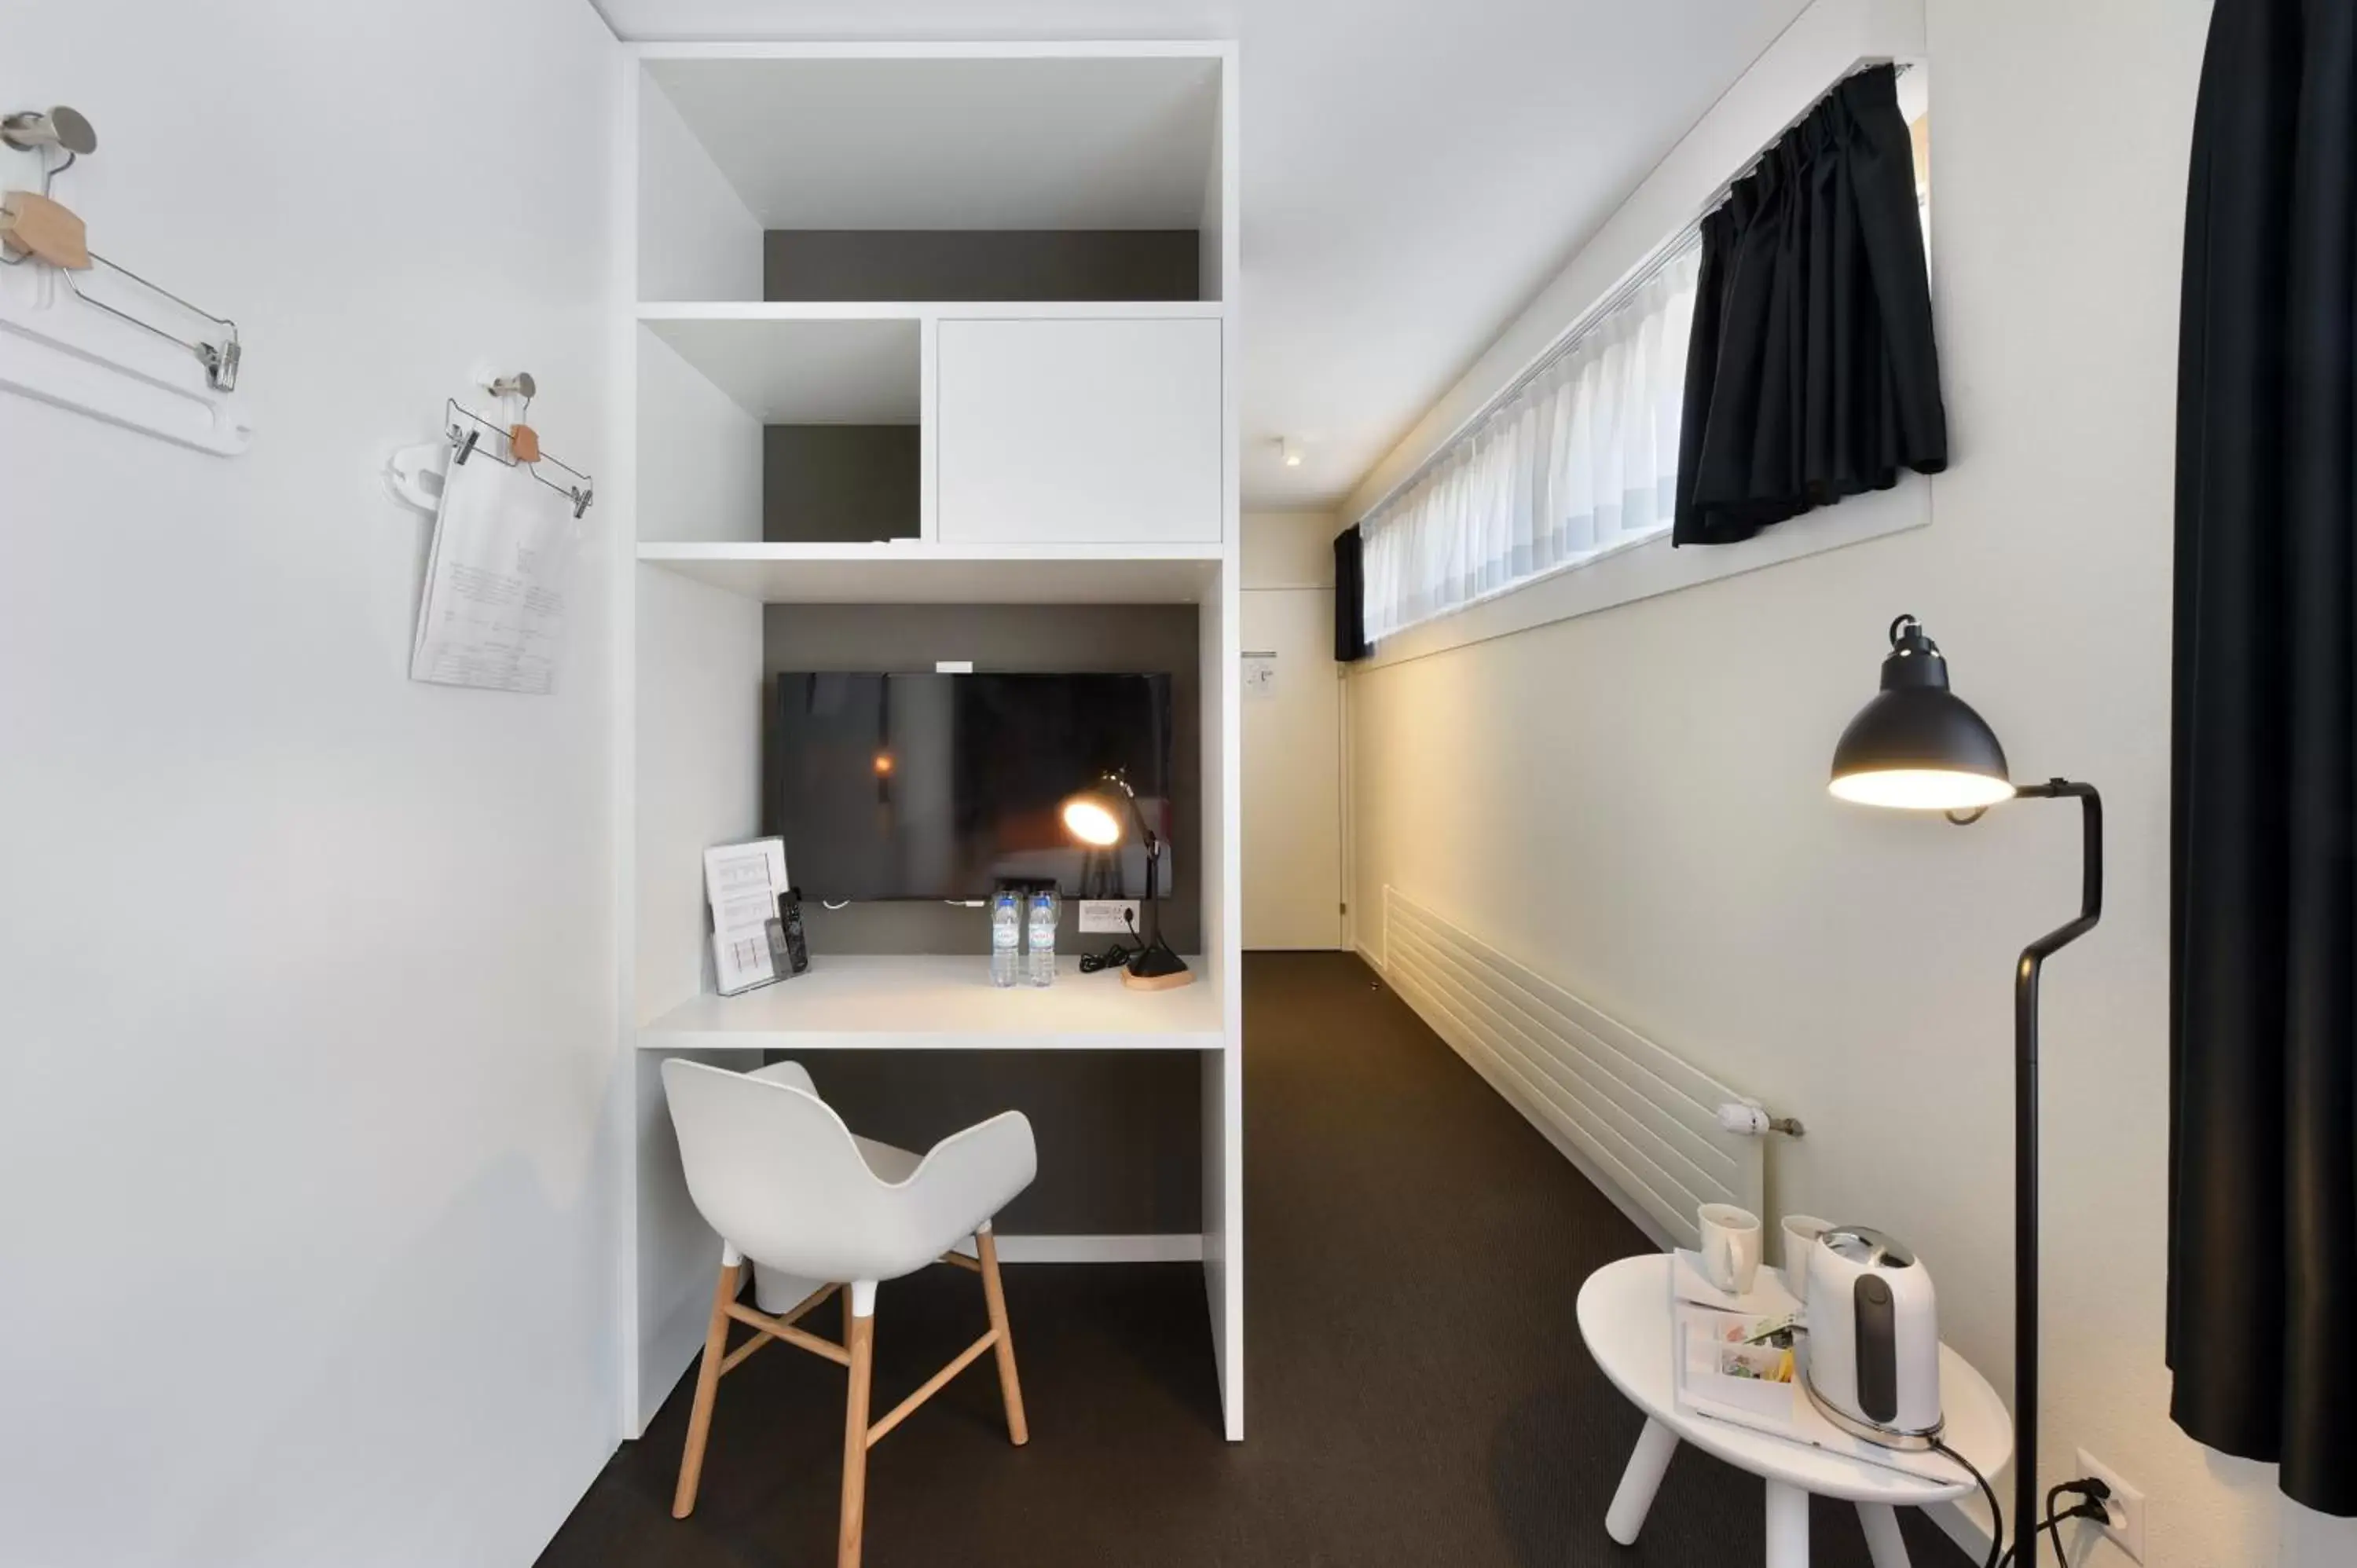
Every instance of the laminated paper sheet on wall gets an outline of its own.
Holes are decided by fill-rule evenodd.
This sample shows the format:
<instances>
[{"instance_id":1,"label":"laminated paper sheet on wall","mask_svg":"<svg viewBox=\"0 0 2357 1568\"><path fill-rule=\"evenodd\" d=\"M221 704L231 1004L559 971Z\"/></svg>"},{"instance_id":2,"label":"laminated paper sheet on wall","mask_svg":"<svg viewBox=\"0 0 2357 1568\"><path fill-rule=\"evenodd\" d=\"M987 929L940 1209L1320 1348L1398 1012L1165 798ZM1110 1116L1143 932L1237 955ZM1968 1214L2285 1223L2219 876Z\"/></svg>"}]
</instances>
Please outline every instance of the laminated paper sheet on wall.
<instances>
[{"instance_id":1,"label":"laminated paper sheet on wall","mask_svg":"<svg viewBox=\"0 0 2357 1568\"><path fill-rule=\"evenodd\" d=\"M480 457L465 464L450 464L444 479L410 671L416 681L540 694L551 692L565 613L565 588L581 529L565 498L536 481L528 471Z\"/></svg>"}]
</instances>

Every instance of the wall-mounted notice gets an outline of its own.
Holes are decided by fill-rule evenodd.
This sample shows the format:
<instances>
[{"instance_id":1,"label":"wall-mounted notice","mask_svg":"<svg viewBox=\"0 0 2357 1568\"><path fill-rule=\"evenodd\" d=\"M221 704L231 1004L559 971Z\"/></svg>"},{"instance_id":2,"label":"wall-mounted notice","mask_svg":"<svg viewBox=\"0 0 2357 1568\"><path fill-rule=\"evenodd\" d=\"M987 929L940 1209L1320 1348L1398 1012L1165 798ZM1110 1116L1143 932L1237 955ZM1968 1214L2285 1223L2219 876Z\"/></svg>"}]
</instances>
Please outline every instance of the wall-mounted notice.
<instances>
[{"instance_id":1,"label":"wall-mounted notice","mask_svg":"<svg viewBox=\"0 0 2357 1568\"><path fill-rule=\"evenodd\" d=\"M540 694L551 692L565 617L565 593L581 528L566 498L535 480L528 469L479 460L451 464L444 475L432 550L413 651L411 676L416 681Z\"/></svg>"},{"instance_id":2,"label":"wall-mounted notice","mask_svg":"<svg viewBox=\"0 0 2357 1568\"><path fill-rule=\"evenodd\" d=\"M1242 656L1242 685L1245 700L1268 700L1274 697L1278 657L1274 650L1245 650Z\"/></svg>"}]
</instances>

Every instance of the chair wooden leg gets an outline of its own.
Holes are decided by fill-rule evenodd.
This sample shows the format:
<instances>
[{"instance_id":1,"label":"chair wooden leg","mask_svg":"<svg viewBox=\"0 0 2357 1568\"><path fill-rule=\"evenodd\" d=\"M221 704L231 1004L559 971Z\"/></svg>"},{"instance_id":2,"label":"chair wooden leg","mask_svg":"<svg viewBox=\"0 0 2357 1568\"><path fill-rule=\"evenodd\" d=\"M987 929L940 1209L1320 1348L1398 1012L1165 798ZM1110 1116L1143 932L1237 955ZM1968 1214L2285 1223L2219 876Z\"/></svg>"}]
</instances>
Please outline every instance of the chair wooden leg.
<instances>
[{"instance_id":1,"label":"chair wooden leg","mask_svg":"<svg viewBox=\"0 0 2357 1568\"><path fill-rule=\"evenodd\" d=\"M990 1324L997 1336L996 1349L1004 1408L1011 1441L1016 1446L1028 1444L1028 1427L993 1232L986 1229L977 1234L976 1242Z\"/></svg>"},{"instance_id":2,"label":"chair wooden leg","mask_svg":"<svg viewBox=\"0 0 2357 1568\"><path fill-rule=\"evenodd\" d=\"M699 1369L689 1427L675 1490L673 1513L675 1520L689 1517L694 1506L726 1347L729 1319L726 1310L736 1298L742 1265L728 1262L719 1270L705 1348Z\"/></svg>"},{"instance_id":3,"label":"chair wooden leg","mask_svg":"<svg viewBox=\"0 0 2357 1568\"><path fill-rule=\"evenodd\" d=\"M843 1487L838 1543L838 1568L859 1568L864 1530L865 1477L868 1443L868 1421L874 1320L872 1314L861 1315L856 1311L852 1293L845 1293L846 1344L850 1356L846 1405Z\"/></svg>"}]
</instances>

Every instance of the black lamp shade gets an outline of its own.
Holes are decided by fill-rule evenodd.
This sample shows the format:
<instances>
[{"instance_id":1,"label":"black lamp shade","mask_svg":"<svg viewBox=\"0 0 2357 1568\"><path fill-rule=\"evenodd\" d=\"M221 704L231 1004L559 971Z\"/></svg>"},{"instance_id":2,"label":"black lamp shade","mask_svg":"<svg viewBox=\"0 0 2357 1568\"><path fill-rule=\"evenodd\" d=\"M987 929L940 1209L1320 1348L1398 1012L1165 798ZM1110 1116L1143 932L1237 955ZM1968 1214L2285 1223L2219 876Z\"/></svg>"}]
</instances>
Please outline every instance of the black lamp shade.
<instances>
[{"instance_id":1,"label":"black lamp shade","mask_svg":"<svg viewBox=\"0 0 2357 1568\"><path fill-rule=\"evenodd\" d=\"M1829 789L1836 797L1863 804L1918 810L1966 811L1987 807L2015 794L2002 746L1982 716L1950 690L1945 660L1912 617L1901 617L1891 628L1891 650L1883 663L1880 692L1855 717L1837 741Z\"/></svg>"}]
</instances>

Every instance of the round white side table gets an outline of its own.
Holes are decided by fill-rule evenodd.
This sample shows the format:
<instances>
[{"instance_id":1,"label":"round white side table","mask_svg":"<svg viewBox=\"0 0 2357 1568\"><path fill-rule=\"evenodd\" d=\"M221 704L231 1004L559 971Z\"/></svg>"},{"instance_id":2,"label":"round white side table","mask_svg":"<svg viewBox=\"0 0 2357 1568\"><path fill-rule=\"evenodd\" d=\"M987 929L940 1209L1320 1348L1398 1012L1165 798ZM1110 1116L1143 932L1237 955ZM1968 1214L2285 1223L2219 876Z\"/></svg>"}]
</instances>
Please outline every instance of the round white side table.
<instances>
[{"instance_id":1,"label":"round white side table","mask_svg":"<svg viewBox=\"0 0 2357 1568\"><path fill-rule=\"evenodd\" d=\"M1763 1479L1766 1487L1766 1568L1806 1568L1809 1557L1809 1493L1853 1501L1857 1509L1875 1568L1908 1568L1909 1559L1893 1509L1946 1500L1975 1489L1960 1469L1953 1482L1933 1481L1727 1423L1679 1407L1674 1385L1672 1258L1664 1254L1620 1260L1587 1278L1577 1300L1577 1317L1583 1338L1607 1378L1649 1418L1606 1515L1606 1531L1621 1545L1634 1544L1673 1455L1683 1441ZM1984 1378L1950 1348L1941 1346L1943 1441L1992 1477L2011 1455L2012 1428L2002 1402Z\"/></svg>"}]
</instances>

